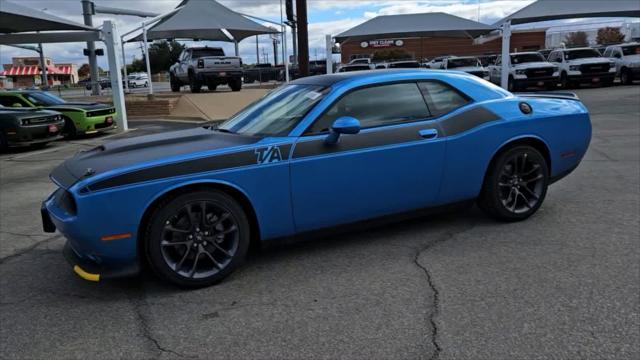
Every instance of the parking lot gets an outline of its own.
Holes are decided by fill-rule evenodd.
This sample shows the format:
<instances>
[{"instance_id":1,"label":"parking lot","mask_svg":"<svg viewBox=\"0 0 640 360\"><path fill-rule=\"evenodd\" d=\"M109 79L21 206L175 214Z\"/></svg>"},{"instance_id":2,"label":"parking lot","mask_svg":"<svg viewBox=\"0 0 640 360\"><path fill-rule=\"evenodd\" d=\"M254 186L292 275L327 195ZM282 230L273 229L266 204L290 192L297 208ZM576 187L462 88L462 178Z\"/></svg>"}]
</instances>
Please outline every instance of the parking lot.
<instances>
[{"instance_id":1,"label":"parking lot","mask_svg":"<svg viewBox=\"0 0 640 360\"><path fill-rule=\"evenodd\" d=\"M91 283L77 277L62 256L63 237L42 233L39 212L40 201L54 189L47 174L64 159L114 136L91 137L54 144L40 151L14 151L0 156L0 351L6 359L60 358L114 359L183 358L334 358L393 359L398 358L463 359L600 358L629 359L640 357L640 192L640 85L576 90L592 114L593 137L587 157L573 174L552 186L541 210L526 222L508 224L494 222L475 208L455 213L439 215L252 253L245 266L217 286L193 291L179 290L148 275L126 280ZM132 121L130 136L195 126L187 122Z\"/></svg>"}]
</instances>

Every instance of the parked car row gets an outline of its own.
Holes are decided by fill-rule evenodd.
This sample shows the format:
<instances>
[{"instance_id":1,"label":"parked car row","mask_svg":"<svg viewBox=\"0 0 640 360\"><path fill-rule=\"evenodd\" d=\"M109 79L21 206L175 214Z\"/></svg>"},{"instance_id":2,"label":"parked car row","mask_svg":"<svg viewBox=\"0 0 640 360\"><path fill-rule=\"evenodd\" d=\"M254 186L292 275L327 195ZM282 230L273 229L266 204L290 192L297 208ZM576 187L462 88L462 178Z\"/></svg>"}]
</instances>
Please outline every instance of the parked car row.
<instances>
[{"instance_id":1,"label":"parked car row","mask_svg":"<svg viewBox=\"0 0 640 360\"><path fill-rule=\"evenodd\" d=\"M640 79L640 42L606 46L602 52L590 47L550 49L535 51L510 53L508 68L508 90L517 91L533 86L550 90L556 89L559 85L563 88L569 88L583 84L599 84L610 87L618 76L623 84L629 84L636 79ZM434 69L463 71L477 76L497 84L501 84L502 74L502 59L499 55L465 56L442 55L421 63L414 60L409 60L377 63L369 58L357 58L339 68L338 72L343 72L404 67L420 67Z\"/></svg>"},{"instance_id":2,"label":"parked car row","mask_svg":"<svg viewBox=\"0 0 640 360\"><path fill-rule=\"evenodd\" d=\"M57 140L64 136L72 138L80 134L91 134L111 130L117 127L114 119L116 112L113 106L101 103L81 102L68 102L48 92L37 90L21 90L17 91L0 91L0 150L5 150L9 147L44 145L49 142Z\"/></svg>"}]
</instances>

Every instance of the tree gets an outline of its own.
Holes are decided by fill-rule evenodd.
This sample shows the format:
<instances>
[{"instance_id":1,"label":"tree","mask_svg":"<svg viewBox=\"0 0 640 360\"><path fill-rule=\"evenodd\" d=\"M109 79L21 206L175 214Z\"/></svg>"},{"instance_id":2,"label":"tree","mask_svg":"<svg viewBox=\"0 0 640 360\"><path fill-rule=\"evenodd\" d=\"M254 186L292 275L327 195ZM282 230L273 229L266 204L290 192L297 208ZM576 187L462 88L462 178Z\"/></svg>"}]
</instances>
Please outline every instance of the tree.
<instances>
[{"instance_id":1,"label":"tree","mask_svg":"<svg viewBox=\"0 0 640 360\"><path fill-rule=\"evenodd\" d=\"M626 36L621 32L619 27L606 27L598 29L596 43L605 45L608 44L612 44L624 42Z\"/></svg>"},{"instance_id":2,"label":"tree","mask_svg":"<svg viewBox=\"0 0 640 360\"><path fill-rule=\"evenodd\" d=\"M406 51L401 49L393 49L389 50L384 50L375 52L373 56L373 60L376 61L403 60L406 59L411 59L412 55Z\"/></svg>"},{"instance_id":3,"label":"tree","mask_svg":"<svg viewBox=\"0 0 640 360\"><path fill-rule=\"evenodd\" d=\"M84 78L89 76L90 74L90 68L89 64L85 63L86 64L82 64L80 68L78 70L78 74L79 78Z\"/></svg>"},{"instance_id":4,"label":"tree","mask_svg":"<svg viewBox=\"0 0 640 360\"><path fill-rule=\"evenodd\" d=\"M149 52L151 71L153 74L169 70L170 66L177 62L180 54L185 48L183 45L174 40L168 41L163 40L152 43L149 47ZM141 61L143 64L143 69L145 60L144 57Z\"/></svg>"},{"instance_id":5,"label":"tree","mask_svg":"<svg viewBox=\"0 0 640 360\"><path fill-rule=\"evenodd\" d=\"M578 32L573 32L566 35L565 40L565 44L567 47L571 47L588 46L588 36L586 32L580 31L576 31Z\"/></svg>"}]
</instances>

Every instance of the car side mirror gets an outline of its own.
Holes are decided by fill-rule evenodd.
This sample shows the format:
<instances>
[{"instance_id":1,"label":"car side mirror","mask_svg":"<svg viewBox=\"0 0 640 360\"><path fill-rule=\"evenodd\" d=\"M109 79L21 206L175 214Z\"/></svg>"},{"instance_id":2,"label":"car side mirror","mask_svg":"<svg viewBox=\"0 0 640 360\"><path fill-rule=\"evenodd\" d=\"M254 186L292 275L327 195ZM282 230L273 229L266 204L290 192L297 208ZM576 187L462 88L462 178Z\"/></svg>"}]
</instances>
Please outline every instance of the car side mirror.
<instances>
[{"instance_id":1,"label":"car side mirror","mask_svg":"<svg viewBox=\"0 0 640 360\"><path fill-rule=\"evenodd\" d=\"M10 106L16 108L21 107L23 106L19 103L14 103Z\"/></svg>"},{"instance_id":2,"label":"car side mirror","mask_svg":"<svg viewBox=\"0 0 640 360\"><path fill-rule=\"evenodd\" d=\"M335 120L331 128L330 133L325 140L325 144L336 144L338 141L341 134L356 134L360 132L360 121L354 118L346 116L342 116Z\"/></svg>"}]
</instances>

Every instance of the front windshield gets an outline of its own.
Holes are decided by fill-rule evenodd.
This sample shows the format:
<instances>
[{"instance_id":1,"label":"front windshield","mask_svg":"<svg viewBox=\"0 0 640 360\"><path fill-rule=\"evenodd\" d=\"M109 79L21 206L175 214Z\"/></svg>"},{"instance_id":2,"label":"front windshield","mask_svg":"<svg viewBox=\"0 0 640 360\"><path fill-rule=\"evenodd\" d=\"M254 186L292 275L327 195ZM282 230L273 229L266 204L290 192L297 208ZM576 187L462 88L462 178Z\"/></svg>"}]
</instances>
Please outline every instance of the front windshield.
<instances>
[{"instance_id":1,"label":"front windshield","mask_svg":"<svg viewBox=\"0 0 640 360\"><path fill-rule=\"evenodd\" d=\"M571 60L584 58L601 57L601 54L597 51L593 49L579 49L581 50L576 50L566 51L565 54L565 60Z\"/></svg>"},{"instance_id":2,"label":"front windshield","mask_svg":"<svg viewBox=\"0 0 640 360\"><path fill-rule=\"evenodd\" d=\"M518 64L536 62L543 62L545 61L542 55L538 53L529 53L527 54L523 54L511 55L510 59L512 64Z\"/></svg>"},{"instance_id":3,"label":"front windshield","mask_svg":"<svg viewBox=\"0 0 640 360\"><path fill-rule=\"evenodd\" d=\"M50 93L46 92L33 92L25 95L26 98L36 106L45 106L58 105L65 104L65 100L62 99Z\"/></svg>"},{"instance_id":4,"label":"front windshield","mask_svg":"<svg viewBox=\"0 0 640 360\"><path fill-rule=\"evenodd\" d=\"M448 68L469 67L474 67L478 66L478 59L476 58L460 58L456 59L449 59L447 62L447 66Z\"/></svg>"},{"instance_id":5,"label":"front windshield","mask_svg":"<svg viewBox=\"0 0 640 360\"><path fill-rule=\"evenodd\" d=\"M627 45L629 46L624 46L620 47L622 48L623 55L627 56L632 55L640 55L640 45Z\"/></svg>"},{"instance_id":6,"label":"front windshield","mask_svg":"<svg viewBox=\"0 0 640 360\"><path fill-rule=\"evenodd\" d=\"M286 85L276 89L254 103L250 105L219 126L217 130L253 136L286 136L298 123L314 105L320 101L330 88L313 85Z\"/></svg>"}]
</instances>

